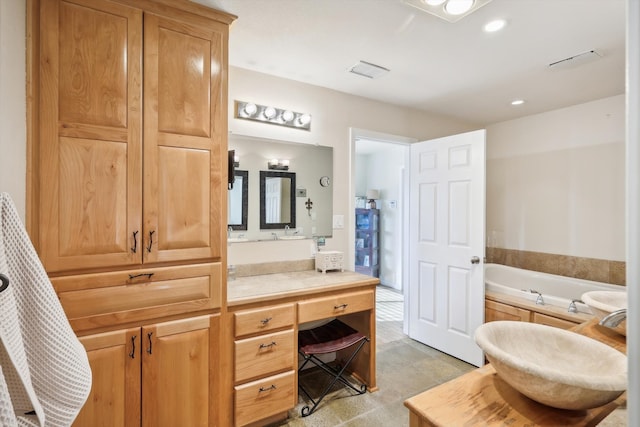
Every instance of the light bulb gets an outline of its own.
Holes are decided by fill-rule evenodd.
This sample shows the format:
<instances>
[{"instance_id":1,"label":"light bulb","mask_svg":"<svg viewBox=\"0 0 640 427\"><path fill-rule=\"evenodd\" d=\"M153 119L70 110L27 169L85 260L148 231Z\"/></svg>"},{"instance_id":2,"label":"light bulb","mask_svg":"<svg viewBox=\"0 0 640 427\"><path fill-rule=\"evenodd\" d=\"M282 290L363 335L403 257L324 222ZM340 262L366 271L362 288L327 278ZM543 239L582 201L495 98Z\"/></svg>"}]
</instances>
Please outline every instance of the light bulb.
<instances>
[{"instance_id":1,"label":"light bulb","mask_svg":"<svg viewBox=\"0 0 640 427\"><path fill-rule=\"evenodd\" d=\"M287 110L283 112L281 116L283 121L288 122L289 122L294 119L294 114L292 111L288 110Z\"/></svg>"},{"instance_id":2,"label":"light bulb","mask_svg":"<svg viewBox=\"0 0 640 427\"><path fill-rule=\"evenodd\" d=\"M442 4L446 0L423 0L424 3L430 6L438 6Z\"/></svg>"},{"instance_id":3,"label":"light bulb","mask_svg":"<svg viewBox=\"0 0 640 427\"><path fill-rule=\"evenodd\" d=\"M303 114L298 117L298 121L301 126L305 126L306 125L310 122L311 118L312 117L308 114Z\"/></svg>"},{"instance_id":4,"label":"light bulb","mask_svg":"<svg viewBox=\"0 0 640 427\"><path fill-rule=\"evenodd\" d=\"M276 109L273 107L269 106L264 109L263 112L264 117L268 119L272 119L275 117L276 113Z\"/></svg>"},{"instance_id":5,"label":"light bulb","mask_svg":"<svg viewBox=\"0 0 640 427\"><path fill-rule=\"evenodd\" d=\"M444 7L445 11L451 15L460 15L465 13L469 11L474 4L474 0L449 0Z\"/></svg>"},{"instance_id":6,"label":"light bulb","mask_svg":"<svg viewBox=\"0 0 640 427\"><path fill-rule=\"evenodd\" d=\"M246 115L250 116L254 115L257 111L257 107L255 104L251 103L246 103L243 109L243 110Z\"/></svg>"}]
</instances>

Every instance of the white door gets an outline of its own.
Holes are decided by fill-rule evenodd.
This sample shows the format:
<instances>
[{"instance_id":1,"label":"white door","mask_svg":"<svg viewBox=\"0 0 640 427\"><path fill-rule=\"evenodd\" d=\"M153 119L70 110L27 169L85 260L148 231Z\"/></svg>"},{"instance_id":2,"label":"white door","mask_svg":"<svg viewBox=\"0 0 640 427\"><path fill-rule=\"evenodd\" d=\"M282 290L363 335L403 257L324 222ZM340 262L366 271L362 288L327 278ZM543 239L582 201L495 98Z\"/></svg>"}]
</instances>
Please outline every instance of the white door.
<instances>
[{"instance_id":1,"label":"white door","mask_svg":"<svg viewBox=\"0 0 640 427\"><path fill-rule=\"evenodd\" d=\"M483 365L483 353L475 343L473 336L476 328L484 322L484 276L483 271L485 215L485 129L463 134L417 143L411 145L410 209L409 337L476 366Z\"/></svg>"}]
</instances>

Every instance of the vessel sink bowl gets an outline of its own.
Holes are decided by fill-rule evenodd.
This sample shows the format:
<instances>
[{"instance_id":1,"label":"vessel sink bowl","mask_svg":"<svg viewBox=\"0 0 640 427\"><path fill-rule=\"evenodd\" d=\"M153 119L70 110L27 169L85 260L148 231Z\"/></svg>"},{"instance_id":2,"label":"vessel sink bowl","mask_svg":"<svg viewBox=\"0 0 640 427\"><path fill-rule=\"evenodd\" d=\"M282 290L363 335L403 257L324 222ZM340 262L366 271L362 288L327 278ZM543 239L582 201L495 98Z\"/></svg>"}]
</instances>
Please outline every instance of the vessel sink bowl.
<instances>
[{"instance_id":1,"label":"vessel sink bowl","mask_svg":"<svg viewBox=\"0 0 640 427\"><path fill-rule=\"evenodd\" d=\"M301 240L307 238L303 235L285 235L283 236L279 236L278 239L281 240Z\"/></svg>"},{"instance_id":2,"label":"vessel sink bowl","mask_svg":"<svg viewBox=\"0 0 640 427\"><path fill-rule=\"evenodd\" d=\"M494 321L483 324L476 330L475 340L501 379L518 391L533 400L551 407L574 410L581 410L598 407L613 401L627 389L627 356L615 349L594 339L576 333L545 325L514 321Z\"/></svg>"},{"instance_id":3,"label":"vessel sink bowl","mask_svg":"<svg viewBox=\"0 0 640 427\"><path fill-rule=\"evenodd\" d=\"M584 293L581 297L582 301L588 306L596 317L600 320L615 311L622 309L627 309L627 291L592 291ZM626 336L626 318L617 326L611 329L617 332L625 336Z\"/></svg>"}]
</instances>

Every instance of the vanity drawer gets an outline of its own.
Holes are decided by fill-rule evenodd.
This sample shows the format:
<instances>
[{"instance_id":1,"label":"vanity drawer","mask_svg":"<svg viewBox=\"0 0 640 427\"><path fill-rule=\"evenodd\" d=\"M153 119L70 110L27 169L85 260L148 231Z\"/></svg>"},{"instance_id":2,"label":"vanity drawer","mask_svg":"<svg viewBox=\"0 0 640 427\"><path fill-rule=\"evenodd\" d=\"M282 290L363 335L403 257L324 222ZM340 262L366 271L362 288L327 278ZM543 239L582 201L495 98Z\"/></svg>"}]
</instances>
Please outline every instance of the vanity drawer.
<instances>
[{"instance_id":1,"label":"vanity drawer","mask_svg":"<svg viewBox=\"0 0 640 427\"><path fill-rule=\"evenodd\" d=\"M235 354L235 382L238 383L255 378L276 372L294 368L294 355L297 354L294 348L294 334L293 329L274 333L266 334L251 338L240 340L236 340L234 344Z\"/></svg>"},{"instance_id":2,"label":"vanity drawer","mask_svg":"<svg viewBox=\"0 0 640 427\"><path fill-rule=\"evenodd\" d=\"M62 306L74 330L78 331L173 315L217 308L221 306L221 285L222 271L220 262L185 266L166 267L59 277L51 279Z\"/></svg>"},{"instance_id":3,"label":"vanity drawer","mask_svg":"<svg viewBox=\"0 0 640 427\"><path fill-rule=\"evenodd\" d=\"M297 391L295 387L295 371L290 371L263 379L238 386L235 387L235 425L242 426L280 413L285 412L294 407L297 401Z\"/></svg>"},{"instance_id":4,"label":"vanity drawer","mask_svg":"<svg viewBox=\"0 0 640 427\"><path fill-rule=\"evenodd\" d=\"M263 333L293 325L295 321L295 308L294 304L288 304L252 310L245 310L234 313L235 337L239 337L259 333Z\"/></svg>"},{"instance_id":5,"label":"vanity drawer","mask_svg":"<svg viewBox=\"0 0 640 427\"><path fill-rule=\"evenodd\" d=\"M298 322L301 323L343 315L373 309L375 304L374 291L363 291L357 292L347 293L340 295L314 299L298 303Z\"/></svg>"}]
</instances>

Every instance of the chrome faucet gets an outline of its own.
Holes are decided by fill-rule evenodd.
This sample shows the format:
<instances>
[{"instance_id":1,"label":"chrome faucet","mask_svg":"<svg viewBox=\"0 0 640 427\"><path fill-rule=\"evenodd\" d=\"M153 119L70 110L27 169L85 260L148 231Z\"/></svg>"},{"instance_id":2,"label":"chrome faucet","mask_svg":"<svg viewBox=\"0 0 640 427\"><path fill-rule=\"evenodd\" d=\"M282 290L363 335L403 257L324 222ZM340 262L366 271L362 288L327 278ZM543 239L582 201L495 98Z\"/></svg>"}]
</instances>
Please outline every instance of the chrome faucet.
<instances>
[{"instance_id":1,"label":"chrome faucet","mask_svg":"<svg viewBox=\"0 0 640 427\"><path fill-rule=\"evenodd\" d=\"M627 315L627 309L621 309L611 313L602 319L599 324L606 327L613 328L617 327L620 323L626 319Z\"/></svg>"},{"instance_id":2,"label":"chrome faucet","mask_svg":"<svg viewBox=\"0 0 640 427\"><path fill-rule=\"evenodd\" d=\"M230 225L228 228L228 238L232 237L231 236L231 232L232 234L233 229Z\"/></svg>"},{"instance_id":3,"label":"chrome faucet","mask_svg":"<svg viewBox=\"0 0 640 427\"><path fill-rule=\"evenodd\" d=\"M571 313L577 313L578 311L577 307L575 303L578 302L583 304L585 303L581 300L577 299L573 299L570 303L568 307L568 312Z\"/></svg>"},{"instance_id":4,"label":"chrome faucet","mask_svg":"<svg viewBox=\"0 0 640 427\"><path fill-rule=\"evenodd\" d=\"M290 228L290 226L289 225L285 225L284 229L285 231L285 236L288 235Z\"/></svg>"},{"instance_id":5,"label":"chrome faucet","mask_svg":"<svg viewBox=\"0 0 640 427\"><path fill-rule=\"evenodd\" d=\"M538 295L536 302L537 305L545 305L543 297L541 293L535 290L531 289L530 288L530 292Z\"/></svg>"},{"instance_id":6,"label":"chrome faucet","mask_svg":"<svg viewBox=\"0 0 640 427\"><path fill-rule=\"evenodd\" d=\"M274 232L271 233L271 234L273 238L273 240L278 240L277 234Z\"/></svg>"}]
</instances>

